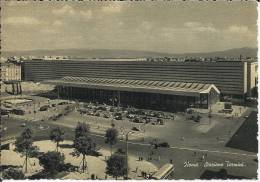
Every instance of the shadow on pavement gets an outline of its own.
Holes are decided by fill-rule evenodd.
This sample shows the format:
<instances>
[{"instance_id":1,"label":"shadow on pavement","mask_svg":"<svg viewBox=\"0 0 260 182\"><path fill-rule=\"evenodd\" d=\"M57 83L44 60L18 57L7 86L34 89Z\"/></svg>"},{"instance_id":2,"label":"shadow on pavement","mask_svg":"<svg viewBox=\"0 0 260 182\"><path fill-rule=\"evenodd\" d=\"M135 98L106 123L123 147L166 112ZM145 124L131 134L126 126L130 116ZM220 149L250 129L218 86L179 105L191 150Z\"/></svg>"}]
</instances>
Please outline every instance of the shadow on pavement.
<instances>
[{"instance_id":1,"label":"shadow on pavement","mask_svg":"<svg viewBox=\"0 0 260 182\"><path fill-rule=\"evenodd\" d=\"M257 153L258 151L258 147L257 134L258 130L257 119L257 113L256 111L252 111L248 117L241 126L231 138L227 143L225 146L227 147L234 148L251 152Z\"/></svg>"}]
</instances>

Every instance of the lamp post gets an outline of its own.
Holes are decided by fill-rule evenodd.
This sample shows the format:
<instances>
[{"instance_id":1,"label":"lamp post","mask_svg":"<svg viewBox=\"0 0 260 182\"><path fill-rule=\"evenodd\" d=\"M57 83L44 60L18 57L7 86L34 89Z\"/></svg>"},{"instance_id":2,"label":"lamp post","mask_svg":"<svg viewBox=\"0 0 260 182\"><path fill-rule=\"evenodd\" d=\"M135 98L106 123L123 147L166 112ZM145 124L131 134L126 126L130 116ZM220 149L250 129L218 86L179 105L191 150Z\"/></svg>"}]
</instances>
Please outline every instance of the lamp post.
<instances>
[{"instance_id":1,"label":"lamp post","mask_svg":"<svg viewBox=\"0 0 260 182\"><path fill-rule=\"evenodd\" d=\"M212 114L211 116L212 111L211 104L211 93L210 91L208 97L209 111L209 116L208 114L209 120L209 125L211 125L211 120Z\"/></svg>"},{"instance_id":2,"label":"lamp post","mask_svg":"<svg viewBox=\"0 0 260 182\"><path fill-rule=\"evenodd\" d=\"M128 179L128 135L134 132L131 130L127 132L126 135L126 179Z\"/></svg>"}]
</instances>

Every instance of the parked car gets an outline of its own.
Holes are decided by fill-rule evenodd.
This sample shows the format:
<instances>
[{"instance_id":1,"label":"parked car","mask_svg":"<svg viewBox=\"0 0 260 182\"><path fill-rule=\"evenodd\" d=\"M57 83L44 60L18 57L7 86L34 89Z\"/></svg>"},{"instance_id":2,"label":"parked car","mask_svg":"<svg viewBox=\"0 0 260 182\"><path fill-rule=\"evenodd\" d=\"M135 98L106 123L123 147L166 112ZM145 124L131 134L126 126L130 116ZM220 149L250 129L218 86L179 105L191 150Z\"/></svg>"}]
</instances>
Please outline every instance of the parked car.
<instances>
[{"instance_id":1,"label":"parked car","mask_svg":"<svg viewBox=\"0 0 260 182\"><path fill-rule=\"evenodd\" d=\"M94 116L98 116L99 117L100 116L100 112L96 112L95 111Z\"/></svg>"},{"instance_id":2,"label":"parked car","mask_svg":"<svg viewBox=\"0 0 260 182\"><path fill-rule=\"evenodd\" d=\"M133 114L127 114L126 117L130 119L132 119L136 116Z\"/></svg>"},{"instance_id":3,"label":"parked car","mask_svg":"<svg viewBox=\"0 0 260 182\"><path fill-rule=\"evenodd\" d=\"M114 115L114 119L118 120L122 120L122 114L120 113L115 113Z\"/></svg>"},{"instance_id":4,"label":"parked car","mask_svg":"<svg viewBox=\"0 0 260 182\"><path fill-rule=\"evenodd\" d=\"M58 103L58 105L65 105L69 103L67 102L62 102Z\"/></svg>"},{"instance_id":5,"label":"parked car","mask_svg":"<svg viewBox=\"0 0 260 182\"><path fill-rule=\"evenodd\" d=\"M138 123L142 123L141 119L138 117L136 117L132 119L132 122Z\"/></svg>"},{"instance_id":6,"label":"parked car","mask_svg":"<svg viewBox=\"0 0 260 182\"><path fill-rule=\"evenodd\" d=\"M167 142L163 142L158 144L157 143L158 147L164 147L169 148L170 147L168 143Z\"/></svg>"},{"instance_id":7,"label":"parked car","mask_svg":"<svg viewBox=\"0 0 260 182\"><path fill-rule=\"evenodd\" d=\"M137 127L133 127L132 130L135 131L140 131Z\"/></svg>"},{"instance_id":8,"label":"parked car","mask_svg":"<svg viewBox=\"0 0 260 182\"><path fill-rule=\"evenodd\" d=\"M145 116L143 117L142 118L142 122L143 120L145 124L146 122L146 124L151 122L151 118L146 116Z\"/></svg>"},{"instance_id":9,"label":"parked car","mask_svg":"<svg viewBox=\"0 0 260 182\"><path fill-rule=\"evenodd\" d=\"M108 113L106 113L102 116L105 118L110 118L110 114Z\"/></svg>"},{"instance_id":10,"label":"parked car","mask_svg":"<svg viewBox=\"0 0 260 182\"><path fill-rule=\"evenodd\" d=\"M157 122L161 125L164 125L164 121L163 120L159 118L158 120L157 118Z\"/></svg>"},{"instance_id":11,"label":"parked car","mask_svg":"<svg viewBox=\"0 0 260 182\"><path fill-rule=\"evenodd\" d=\"M106 111L107 110L106 106L99 106L98 105L97 110Z\"/></svg>"},{"instance_id":12,"label":"parked car","mask_svg":"<svg viewBox=\"0 0 260 182\"><path fill-rule=\"evenodd\" d=\"M41 109L38 110L43 111L47 111L49 107L48 105L45 105L39 108Z\"/></svg>"},{"instance_id":13,"label":"parked car","mask_svg":"<svg viewBox=\"0 0 260 182\"><path fill-rule=\"evenodd\" d=\"M17 115L24 115L25 113L26 112L20 109L13 109L11 112Z\"/></svg>"},{"instance_id":14,"label":"parked car","mask_svg":"<svg viewBox=\"0 0 260 182\"><path fill-rule=\"evenodd\" d=\"M21 126L22 127L26 127L26 123L22 123Z\"/></svg>"}]
</instances>

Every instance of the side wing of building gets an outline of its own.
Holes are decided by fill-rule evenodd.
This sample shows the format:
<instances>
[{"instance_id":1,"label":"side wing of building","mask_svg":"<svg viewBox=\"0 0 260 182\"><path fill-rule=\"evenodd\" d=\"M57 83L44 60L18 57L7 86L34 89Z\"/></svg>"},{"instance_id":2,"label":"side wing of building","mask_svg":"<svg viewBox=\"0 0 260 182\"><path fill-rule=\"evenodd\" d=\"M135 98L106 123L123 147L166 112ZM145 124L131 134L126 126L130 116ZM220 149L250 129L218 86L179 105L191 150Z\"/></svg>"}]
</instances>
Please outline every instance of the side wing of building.
<instances>
[{"instance_id":1,"label":"side wing of building","mask_svg":"<svg viewBox=\"0 0 260 182\"><path fill-rule=\"evenodd\" d=\"M34 60L30 61L25 61L23 64L23 80L38 81L55 79L59 79L67 76L100 78L119 79L144 80L162 81L181 82L212 84L216 85L222 94L238 96L244 95L249 87L248 84L248 70L246 62L238 61L201 62L160 62L138 61L93 61L61 60L57 61Z\"/></svg>"}]
</instances>

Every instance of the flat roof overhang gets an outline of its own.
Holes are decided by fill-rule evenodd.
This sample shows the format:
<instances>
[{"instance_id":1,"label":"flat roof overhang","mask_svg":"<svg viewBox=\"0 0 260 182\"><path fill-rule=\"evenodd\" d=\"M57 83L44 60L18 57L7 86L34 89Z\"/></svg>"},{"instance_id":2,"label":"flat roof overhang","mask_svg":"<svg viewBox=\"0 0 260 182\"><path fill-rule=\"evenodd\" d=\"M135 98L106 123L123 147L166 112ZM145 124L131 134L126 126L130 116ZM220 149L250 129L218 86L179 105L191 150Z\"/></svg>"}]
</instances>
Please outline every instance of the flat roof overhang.
<instances>
[{"instance_id":1,"label":"flat roof overhang","mask_svg":"<svg viewBox=\"0 0 260 182\"><path fill-rule=\"evenodd\" d=\"M97 89L122 91L135 92L152 93L172 95L185 96L199 97L201 94L205 94L209 93L212 88L218 93L220 93L218 89L212 84L189 83L171 82L156 81L138 80L127 80L111 79L93 78L71 77L65 77L58 80L47 80L42 82L42 83L55 85L58 86L74 87L81 88ZM121 82L126 82L129 84L124 84ZM171 85L168 88L167 85Z\"/></svg>"}]
</instances>

